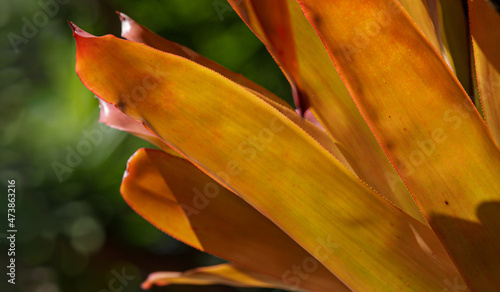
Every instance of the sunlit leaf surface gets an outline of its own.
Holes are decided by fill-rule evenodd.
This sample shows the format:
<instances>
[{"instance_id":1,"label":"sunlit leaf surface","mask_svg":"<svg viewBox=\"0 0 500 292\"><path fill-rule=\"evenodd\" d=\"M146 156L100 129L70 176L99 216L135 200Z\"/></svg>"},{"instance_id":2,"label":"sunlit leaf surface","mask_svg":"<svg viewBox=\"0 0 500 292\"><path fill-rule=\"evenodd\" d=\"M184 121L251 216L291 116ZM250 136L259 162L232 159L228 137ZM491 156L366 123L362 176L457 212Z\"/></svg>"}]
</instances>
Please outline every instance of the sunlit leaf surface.
<instances>
[{"instance_id":1,"label":"sunlit leaf surface","mask_svg":"<svg viewBox=\"0 0 500 292\"><path fill-rule=\"evenodd\" d=\"M413 287L417 290L440 290L444 288L443 278L460 278L437 239L429 228L397 208L365 185L308 134L275 108L251 92L217 73L184 58L162 52L137 43L118 39L112 36L92 37L75 27L77 46L77 72L85 85L100 97L115 105L128 115L142 121L170 146L187 157L191 162L224 186L242 198L276 224L301 246L320 261L350 288L356 290L385 291L390 287ZM327 239L336 245L327 257L314 253ZM136 99L131 93L142 85L147 93Z\"/></svg>"},{"instance_id":2,"label":"sunlit leaf surface","mask_svg":"<svg viewBox=\"0 0 500 292\"><path fill-rule=\"evenodd\" d=\"M470 286L478 291L495 291L500 289L500 195L500 154L491 134L466 93L448 67L396 1L363 1L335 2L302 0L302 6L324 42L346 85L374 133L411 192L437 234L444 244ZM370 25L379 26L379 32L366 40L365 44L347 57L341 50L343 45L355 47L356 28L361 29Z\"/></svg>"}]
</instances>

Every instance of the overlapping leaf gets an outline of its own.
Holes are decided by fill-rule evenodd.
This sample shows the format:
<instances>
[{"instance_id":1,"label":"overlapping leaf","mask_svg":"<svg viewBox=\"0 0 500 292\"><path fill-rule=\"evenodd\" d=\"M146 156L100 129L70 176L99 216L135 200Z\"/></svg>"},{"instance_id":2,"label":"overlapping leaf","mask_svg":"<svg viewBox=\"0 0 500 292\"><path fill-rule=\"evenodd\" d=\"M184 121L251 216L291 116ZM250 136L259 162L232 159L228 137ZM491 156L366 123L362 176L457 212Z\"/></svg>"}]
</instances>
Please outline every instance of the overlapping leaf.
<instances>
[{"instance_id":1,"label":"overlapping leaf","mask_svg":"<svg viewBox=\"0 0 500 292\"><path fill-rule=\"evenodd\" d=\"M286 287L291 290L298 287L312 291L322 291L331 287L339 291L350 291L343 284L287 235L261 214L238 197L207 176L188 161L182 158L169 155L161 151L149 149L141 149L130 159L121 189L123 197L135 211L160 229L178 239L196 248L223 258L254 271L256 275L261 273L267 275L272 285ZM315 270L309 272L308 277L298 282L294 280L293 266L301 266L304 261ZM239 274L245 274L243 267Z\"/></svg>"},{"instance_id":2,"label":"overlapping leaf","mask_svg":"<svg viewBox=\"0 0 500 292\"><path fill-rule=\"evenodd\" d=\"M307 132L346 166L353 172L354 171L335 142L321 129L312 124L316 121L310 113L310 117L306 120L301 119L291 108L288 104L270 92L242 76L241 74L237 74L210 60L205 58L189 49L178 44L165 39L155 34L126 15L120 12L120 17L122 24L122 36L130 40L143 43L160 50L187 58L199 64L215 71L245 87L281 112Z\"/></svg>"},{"instance_id":3,"label":"overlapping leaf","mask_svg":"<svg viewBox=\"0 0 500 292\"><path fill-rule=\"evenodd\" d=\"M294 288L294 286L286 285L272 277L247 269L231 264L221 264L214 266L202 267L184 272L156 272L150 275L142 285L142 289L149 289L154 285L162 286L174 284L203 285L223 284L238 287L252 287L275 288L298 291L306 291ZM334 291L345 291L334 286L322 288L325 289L337 289Z\"/></svg>"},{"instance_id":4,"label":"overlapping leaf","mask_svg":"<svg viewBox=\"0 0 500 292\"><path fill-rule=\"evenodd\" d=\"M99 101L100 109L100 113L99 122L103 123L115 129L128 132L134 135L147 141L156 146L161 148L164 144L156 135L147 130L147 129L142 123L131 118L123 113L119 110L113 105L97 97Z\"/></svg>"},{"instance_id":5,"label":"overlapping leaf","mask_svg":"<svg viewBox=\"0 0 500 292\"><path fill-rule=\"evenodd\" d=\"M156 34L138 23L128 16L123 13L119 13L120 18L122 25L122 36L126 39L146 44L154 48L189 59L201 65L211 69L239 84L255 92L257 92L274 101L286 107L290 107L287 103L266 89L241 75L231 71L219 64L209 59L202 56L190 49L177 43L168 40Z\"/></svg>"},{"instance_id":6,"label":"overlapping leaf","mask_svg":"<svg viewBox=\"0 0 500 292\"><path fill-rule=\"evenodd\" d=\"M115 105L128 115L143 122L174 149L183 154L195 165L227 188L237 194L276 224L308 252L312 254L349 287L354 290L385 291L390 288L410 286L416 290L440 290L444 288L443 279L460 277L430 229L397 208L363 184L302 129L268 103L246 89L215 72L183 58L152 49L144 45L107 36L98 38L89 36L76 29L77 53L77 72L85 85L102 98ZM131 99L130 94L146 79L153 84L141 99ZM314 253L328 239L337 244L335 248L330 248L327 256Z\"/></svg>"},{"instance_id":7,"label":"overlapping leaf","mask_svg":"<svg viewBox=\"0 0 500 292\"><path fill-rule=\"evenodd\" d=\"M352 167L360 178L403 210L421 222L427 224L404 185L385 155L355 105L316 33L303 14L296 0L278 0L274 1L260 0L230 0L231 5L257 36L261 39L280 66L294 89L296 105L303 111L310 106L312 111L324 127L337 142L340 149ZM360 30L360 36L355 39L362 45L365 32ZM345 47L344 53L349 56L351 48Z\"/></svg>"},{"instance_id":8,"label":"overlapping leaf","mask_svg":"<svg viewBox=\"0 0 500 292\"><path fill-rule=\"evenodd\" d=\"M432 16L429 9L429 4L432 5L438 0L398 0L405 9L409 14L436 49L445 58L450 62L444 45L439 35L438 37L437 31L434 24L432 20Z\"/></svg>"},{"instance_id":9,"label":"overlapping leaf","mask_svg":"<svg viewBox=\"0 0 500 292\"><path fill-rule=\"evenodd\" d=\"M500 179L500 153L488 129L458 81L430 44L395 0L349 1L319 1L301 0L302 7L320 35L345 83L371 128L423 211L471 287L479 291L495 291L500 289ZM379 31L360 48L347 57L342 51L343 46L355 46L356 29L377 25Z\"/></svg>"}]
</instances>

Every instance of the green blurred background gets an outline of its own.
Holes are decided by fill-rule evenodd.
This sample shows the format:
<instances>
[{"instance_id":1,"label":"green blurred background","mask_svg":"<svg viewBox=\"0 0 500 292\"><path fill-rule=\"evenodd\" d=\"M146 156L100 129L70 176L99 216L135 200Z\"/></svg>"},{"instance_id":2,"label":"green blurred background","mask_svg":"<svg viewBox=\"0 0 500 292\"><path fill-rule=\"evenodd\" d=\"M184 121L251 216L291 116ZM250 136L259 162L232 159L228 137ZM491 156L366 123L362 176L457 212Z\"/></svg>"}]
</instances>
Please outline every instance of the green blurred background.
<instances>
[{"instance_id":1,"label":"green blurred background","mask_svg":"<svg viewBox=\"0 0 500 292\"><path fill-rule=\"evenodd\" d=\"M187 46L227 67L244 75L290 101L291 97L289 86L275 63L258 40L223 0L150 0L136 1L114 0L0 0L0 63L0 173L2 196L0 207L0 260L1 266L0 291L29 291L46 292L69 291L109 291L108 283L125 269L126 274L134 278L117 291L140 291L139 285L150 272L165 270L181 270L224 262L217 258L192 249L159 231L131 210L121 197L119 188L127 160L139 147L151 147L147 143L125 133L98 126L98 102L81 83L74 71L75 44L67 20L71 20L94 35L113 34L119 36L120 25L116 10L121 11L163 36ZM8 243L5 238L7 227L7 182L11 179L16 179L16 286L7 283L6 272ZM58 178L52 165L59 163L66 165L66 155L90 139L84 134L96 130L105 134L103 140L92 147L79 163ZM263 289L239 289L222 286L172 286L152 289L154 291L271 291ZM44 17L45 13L41 5L49 2L56 3L57 9L53 16ZM32 23L36 29L22 31L27 22ZM14 34L25 39L15 39Z\"/></svg>"}]
</instances>

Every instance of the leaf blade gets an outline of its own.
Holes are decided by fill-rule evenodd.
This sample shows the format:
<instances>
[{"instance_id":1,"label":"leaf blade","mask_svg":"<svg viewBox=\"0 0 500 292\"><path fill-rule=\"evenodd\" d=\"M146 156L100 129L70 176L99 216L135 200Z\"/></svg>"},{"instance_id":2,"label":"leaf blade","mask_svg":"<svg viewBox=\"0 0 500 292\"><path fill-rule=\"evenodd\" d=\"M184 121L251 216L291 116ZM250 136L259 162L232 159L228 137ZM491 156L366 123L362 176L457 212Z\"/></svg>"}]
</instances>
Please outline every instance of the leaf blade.
<instances>
[{"instance_id":1,"label":"leaf blade","mask_svg":"<svg viewBox=\"0 0 500 292\"><path fill-rule=\"evenodd\" d=\"M231 71L219 64L209 59L202 56L190 49L177 43L168 40L156 34L123 13L119 13L120 18L122 25L122 37L134 41L146 44L154 48L186 58L215 71L241 85L253 91L257 92L279 104L286 107L291 108L287 103L263 87L246 78L242 75Z\"/></svg>"},{"instance_id":2,"label":"leaf blade","mask_svg":"<svg viewBox=\"0 0 500 292\"><path fill-rule=\"evenodd\" d=\"M298 3L294 0L262 1L248 0L244 1L230 0L229 2L240 16L267 47L271 54L280 66L290 82L295 93L296 106L304 111L308 106L331 136L335 140L346 159L360 178L400 208L421 222L427 224L400 178L390 163L356 107L316 33L303 14Z\"/></svg>"},{"instance_id":3,"label":"leaf blade","mask_svg":"<svg viewBox=\"0 0 500 292\"><path fill-rule=\"evenodd\" d=\"M154 33L136 22L128 16L122 13L119 13L122 24L122 36L129 40L146 44L154 48L186 58L215 71L241 85L267 102L284 114L307 132L332 154L341 161L343 165L353 172L352 167L335 143L329 138L327 134L320 130L311 122L300 119L287 103L264 88L247 79L240 74L237 74L183 46L165 39ZM165 150L164 144L161 148Z\"/></svg>"},{"instance_id":4,"label":"leaf blade","mask_svg":"<svg viewBox=\"0 0 500 292\"><path fill-rule=\"evenodd\" d=\"M443 278L460 277L434 235L428 228L394 206L374 192L353 175L303 130L270 105L240 86L212 71L180 57L160 52L143 45L106 36L98 38L82 35L76 29L77 53L77 72L86 86L100 96L119 106L127 114L141 120L171 146L186 156L198 167L221 184L241 197L276 224L312 255L318 246L318 240L325 240L325 236L331 235L339 245L327 258L316 255L319 260L351 289L369 289L373 291L383 291L394 285L401 287L410 286L430 290L443 288ZM135 106L125 97L145 75L157 80L159 85ZM234 173L228 165L241 165L241 171ZM422 239L433 252L428 252L416 238Z\"/></svg>"},{"instance_id":5,"label":"leaf blade","mask_svg":"<svg viewBox=\"0 0 500 292\"><path fill-rule=\"evenodd\" d=\"M499 288L500 270L497 260L500 256L500 235L498 231L500 192L500 153L489 131L467 95L448 67L405 13L397 1L370 1L370 6L362 1L350 1L349 5L322 1L301 0L302 6L324 41L329 52L358 106L389 157L409 188L436 233L442 241L471 288L481 291L492 291ZM341 44L352 45L353 29L368 23L384 23L383 31L348 59L338 51ZM391 21L383 22L375 16L383 12L390 14ZM463 142L463 133L467 133L467 143ZM477 249L478 242L483 246L482 250Z\"/></svg>"},{"instance_id":6,"label":"leaf blade","mask_svg":"<svg viewBox=\"0 0 500 292\"><path fill-rule=\"evenodd\" d=\"M140 149L129 160L126 174L122 183L121 192L126 202L139 214L158 228L185 243L198 249L226 259L255 271L269 275L273 279L273 283L282 282L282 285L294 288L294 284L308 290L317 291L332 287L341 291L350 291L323 266L316 261L312 261L316 267L315 271L305 279L297 283L282 275L294 265L301 264L305 259L312 260L311 256L270 221L238 197L211 179L185 159L151 149Z\"/></svg>"}]
</instances>

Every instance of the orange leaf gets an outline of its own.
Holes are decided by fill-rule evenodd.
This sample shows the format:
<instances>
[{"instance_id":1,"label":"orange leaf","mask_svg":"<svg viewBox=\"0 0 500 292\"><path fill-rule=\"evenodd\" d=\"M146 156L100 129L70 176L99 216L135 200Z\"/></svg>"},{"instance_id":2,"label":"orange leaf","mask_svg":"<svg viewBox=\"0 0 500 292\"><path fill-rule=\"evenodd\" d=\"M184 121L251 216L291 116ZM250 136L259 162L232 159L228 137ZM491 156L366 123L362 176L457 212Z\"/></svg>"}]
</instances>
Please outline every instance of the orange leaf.
<instances>
[{"instance_id":1,"label":"orange leaf","mask_svg":"<svg viewBox=\"0 0 500 292\"><path fill-rule=\"evenodd\" d=\"M310 105L311 110L331 136L336 142L338 147L359 177L370 186L379 192L397 206L421 222L427 223L398 175L383 152L350 96L319 38L313 28L303 14L296 0L276 0L272 1L260 0L228 0L234 9L266 46L279 65L290 82L294 93L296 105L304 112Z\"/></svg>"},{"instance_id":2,"label":"orange leaf","mask_svg":"<svg viewBox=\"0 0 500 292\"><path fill-rule=\"evenodd\" d=\"M77 72L86 86L98 95L122 109L127 115L142 121L169 145L185 156L212 178L242 198L281 228L294 240L322 263L353 290L385 291L394 285L401 287L411 286L421 290L440 290L444 287L443 279L460 277L431 230L391 204L360 181L305 131L274 107L243 87L208 69L184 58L156 50L142 44L118 39L112 36L92 37L75 28L77 47ZM340 245L327 257L315 254L318 247L318 239L325 240L330 236ZM149 90L139 100L129 96L139 85Z\"/></svg>"},{"instance_id":3,"label":"orange leaf","mask_svg":"<svg viewBox=\"0 0 500 292\"><path fill-rule=\"evenodd\" d=\"M141 25L128 16L123 13L119 13L120 19L122 23L122 37L134 41L146 44L157 49L186 58L215 71L241 85L253 91L261 94L271 100L289 108L291 107L284 101L266 89L241 75L233 72L213 61L202 56L190 49L177 43L168 40L154 33L145 27Z\"/></svg>"},{"instance_id":4,"label":"orange leaf","mask_svg":"<svg viewBox=\"0 0 500 292\"><path fill-rule=\"evenodd\" d=\"M239 265L270 276L275 282L283 281L282 285L291 288L301 287L313 291L323 291L331 288L340 291L350 291L323 266L269 220L241 199L211 179L185 159L172 156L157 150L140 149L130 158L121 189L123 197L134 210L160 229L181 241L201 250L226 259ZM317 244L317 252L326 253L333 246ZM294 266L295 266L308 276L298 280Z\"/></svg>"},{"instance_id":5,"label":"orange leaf","mask_svg":"<svg viewBox=\"0 0 500 292\"><path fill-rule=\"evenodd\" d=\"M346 85L380 143L402 177L436 233L442 241L464 277L472 288L478 291L500 291L500 206L500 153L488 129L469 98L451 71L397 1L374 0L370 1L354 0L347 1L301 0L303 8L324 42ZM353 41L356 37L356 30L376 26L380 32L366 39L363 47L357 47ZM342 45L358 48L348 56L342 53Z\"/></svg>"}]
</instances>

